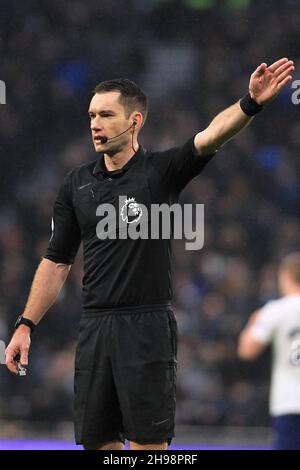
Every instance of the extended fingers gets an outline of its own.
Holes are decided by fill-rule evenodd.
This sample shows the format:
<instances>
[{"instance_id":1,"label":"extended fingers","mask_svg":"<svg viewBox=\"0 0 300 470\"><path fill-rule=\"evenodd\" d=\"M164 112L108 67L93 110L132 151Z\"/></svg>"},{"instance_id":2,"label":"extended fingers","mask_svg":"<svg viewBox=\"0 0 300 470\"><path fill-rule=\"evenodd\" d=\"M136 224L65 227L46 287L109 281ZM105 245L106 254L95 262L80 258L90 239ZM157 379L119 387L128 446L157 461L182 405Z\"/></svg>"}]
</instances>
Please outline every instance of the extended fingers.
<instances>
[{"instance_id":1,"label":"extended fingers","mask_svg":"<svg viewBox=\"0 0 300 470\"><path fill-rule=\"evenodd\" d=\"M269 66L268 68L271 72L275 72L279 67L283 65L289 61L288 58L282 58L278 60Z\"/></svg>"},{"instance_id":2,"label":"extended fingers","mask_svg":"<svg viewBox=\"0 0 300 470\"><path fill-rule=\"evenodd\" d=\"M292 76L290 75L289 75L286 77L281 81L277 84L278 91L279 90L281 90L288 82L292 80Z\"/></svg>"},{"instance_id":3,"label":"extended fingers","mask_svg":"<svg viewBox=\"0 0 300 470\"><path fill-rule=\"evenodd\" d=\"M279 84L289 76L293 77L291 75L292 71L293 73L294 67L291 67L284 72L278 77L277 78L277 83L279 83Z\"/></svg>"},{"instance_id":4,"label":"extended fingers","mask_svg":"<svg viewBox=\"0 0 300 470\"><path fill-rule=\"evenodd\" d=\"M294 62L291 60L289 60L279 67L274 71L274 76L278 77L278 78L282 76L285 72L294 70Z\"/></svg>"}]
</instances>

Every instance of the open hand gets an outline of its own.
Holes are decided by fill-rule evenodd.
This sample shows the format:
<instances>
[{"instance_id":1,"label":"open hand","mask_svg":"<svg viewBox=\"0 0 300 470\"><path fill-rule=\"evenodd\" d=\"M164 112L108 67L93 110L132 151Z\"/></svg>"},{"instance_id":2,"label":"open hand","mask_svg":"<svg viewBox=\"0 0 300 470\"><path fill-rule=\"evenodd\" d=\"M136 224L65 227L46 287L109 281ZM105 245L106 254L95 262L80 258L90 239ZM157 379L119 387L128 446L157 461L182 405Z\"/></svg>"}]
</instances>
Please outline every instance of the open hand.
<instances>
[{"instance_id":1,"label":"open hand","mask_svg":"<svg viewBox=\"0 0 300 470\"><path fill-rule=\"evenodd\" d=\"M292 80L292 73L295 68L293 61L286 58L283 58L278 60L268 67L266 63L263 63L252 73L249 84L249 91L250 95L259 105L263 105L274 99L284 86Z\"/></svg>"}]
</instances>

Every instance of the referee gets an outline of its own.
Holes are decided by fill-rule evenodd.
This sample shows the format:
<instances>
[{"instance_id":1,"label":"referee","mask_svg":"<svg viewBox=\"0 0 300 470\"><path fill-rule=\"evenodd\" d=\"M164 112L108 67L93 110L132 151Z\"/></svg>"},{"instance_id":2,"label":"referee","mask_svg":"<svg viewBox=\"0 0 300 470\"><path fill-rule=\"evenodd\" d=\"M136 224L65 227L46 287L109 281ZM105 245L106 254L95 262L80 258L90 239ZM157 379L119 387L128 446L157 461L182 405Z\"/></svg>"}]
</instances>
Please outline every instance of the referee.
<instances>
[{"instance_id":1,"label":"referee","mask_svg":"<svg viewBox=\"0 0 300 470\"><path fill-rule=\"evenodd\" d=\"M92 137L98 158L73 170L66 176L54 205L51 237L48 249L36 272L27 303L22 315L17 319L15 332L6 351L6 365L11 372L18 374L16 355L20 354L22 366L27 366L31 332L55 300L67 277L81 242L84 250L83 305L75 363L75 441L86 449L123 450L125 438L129 440L131 449L167 449L174 435L175 389L177 361L177 325L170 303L172 295L170 264L170 239L124 238L121 221L129 227L142 221L141 207L150 209L152 204L165 204L169 206L176 202L182 190L192 178L199 174L218 149L247 125L258 112L292 79L293 61L283 58L268 66L263 62L251 76L247 95L215 117L208 127L191 138L182 146L161 152L147 151L138 143L138 135L146 119L148 106L146 96L136 84L126 79L113 80L100 83L96 88L89 107ZM99 215L113 207L116 214L122 214L115 221L109 218L110 229L115 228L118 235L107 238L99 236ZM119 198L124 202L120 211Z\"/></svg>"}]
</instances>

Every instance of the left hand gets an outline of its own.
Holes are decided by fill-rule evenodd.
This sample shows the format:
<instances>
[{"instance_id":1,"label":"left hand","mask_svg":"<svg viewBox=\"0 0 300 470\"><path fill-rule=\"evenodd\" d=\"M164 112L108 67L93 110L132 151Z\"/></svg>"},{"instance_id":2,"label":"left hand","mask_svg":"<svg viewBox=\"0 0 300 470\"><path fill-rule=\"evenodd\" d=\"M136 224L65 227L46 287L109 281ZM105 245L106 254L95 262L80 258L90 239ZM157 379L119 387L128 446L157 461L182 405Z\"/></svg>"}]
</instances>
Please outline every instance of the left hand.
<instances>
[{"instance_id":1,"label":"left hand","mask_svg":"<svg viewBox=\"0 0 300 470\"><path fill-rule=\"evenodd\" d=\"M263 105L274 99L284 86L292 80L292 76L291 74L295 68L294 66L294 62L283 57L268 67L266 63L263 63L252 73L249 84L249 91L251 98L255 100L259 105Z\"/></svg>"}]
</instances>

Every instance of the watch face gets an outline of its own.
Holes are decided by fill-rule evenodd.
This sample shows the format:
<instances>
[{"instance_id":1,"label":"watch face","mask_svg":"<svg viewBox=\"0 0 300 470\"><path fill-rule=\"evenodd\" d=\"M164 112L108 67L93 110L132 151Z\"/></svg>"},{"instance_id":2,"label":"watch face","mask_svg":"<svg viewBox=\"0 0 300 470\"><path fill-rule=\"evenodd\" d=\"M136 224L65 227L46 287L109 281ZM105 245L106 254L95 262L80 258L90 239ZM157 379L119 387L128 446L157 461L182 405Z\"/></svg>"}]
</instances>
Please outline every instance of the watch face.
<instances>
[{"instance_id":1,"label":"watch face","mask_svg":"<svg viewBox=\"0 0 300 470\"><path fill-rule=\"evenodd\" d=\"M32 333L35 327L34 323L30 320L26 318L25 318L21 315L20 315L17 320L15 324L15 329L16 329L22 324L23 324L29 327Z\"/></svg>"},{"instance_id":2,"label":"watch face","mask_svg":"<svg viewBox=\"0 0 300 470\"><path fill-rule=\"evenodd\" d=\"M17 319L15 324L15 328L17 328L20 324L22 320L22 315L20 315Z\"/></svg>"},{"instance_id":3,"label":"watch face","mask_svg":"<svg viewBox=\"0 0 300 470\"><path fill-rule=\"evenodd\" d=\"M17 319L16 323L15 324L15 329L23 323L24 323L23 320L23 318L21 314Z\"/></svg>"}]
</instances>

